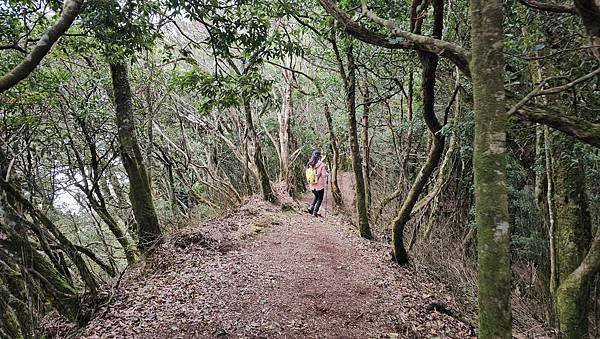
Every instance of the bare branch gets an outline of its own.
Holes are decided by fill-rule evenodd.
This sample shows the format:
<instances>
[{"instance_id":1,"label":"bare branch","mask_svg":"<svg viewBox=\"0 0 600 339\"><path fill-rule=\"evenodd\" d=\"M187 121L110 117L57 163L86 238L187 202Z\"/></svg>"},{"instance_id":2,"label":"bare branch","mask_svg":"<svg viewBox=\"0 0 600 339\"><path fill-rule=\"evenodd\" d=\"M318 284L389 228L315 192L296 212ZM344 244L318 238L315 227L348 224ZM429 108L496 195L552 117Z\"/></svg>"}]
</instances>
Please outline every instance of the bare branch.
<instances>
[{"instance_id":1,"label":"bare branch","mask_svg":"<svg viewBox=\"0 0 600 339\"><path fill-rule=\"evenodd\" d=\"M589 80L593 78L600 73L600 68L599 68L583 76L564 85L551 88L543 90L543 87L554 78L549 78L544 80L532 91L522 99L515 105L510 108L507 115L513 115L533 98L539 96L554 94L562 92L567 90L579 84Z\"/></svg>"}]
</instances>

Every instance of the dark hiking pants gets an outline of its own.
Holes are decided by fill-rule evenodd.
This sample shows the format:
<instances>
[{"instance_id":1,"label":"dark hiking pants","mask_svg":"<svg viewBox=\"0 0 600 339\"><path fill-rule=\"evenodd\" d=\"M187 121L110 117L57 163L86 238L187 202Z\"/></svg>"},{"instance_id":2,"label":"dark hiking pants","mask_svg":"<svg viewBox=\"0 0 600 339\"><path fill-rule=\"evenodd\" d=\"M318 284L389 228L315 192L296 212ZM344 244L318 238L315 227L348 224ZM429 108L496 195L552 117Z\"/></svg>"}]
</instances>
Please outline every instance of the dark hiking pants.
<instances>
[{"instance_id":1,"label":"dark hiking pants","mask_svg":"<svg viewBox=\"0 0 600 339\"><path fill-rule=\"evenodd\" d=\"M324 197L324 189L320 190L312 190L313 194L314 194L314 198L313 202L310 207L309 210L312 215L317 216L319 209Z\"/></svg>"}]
</instances>

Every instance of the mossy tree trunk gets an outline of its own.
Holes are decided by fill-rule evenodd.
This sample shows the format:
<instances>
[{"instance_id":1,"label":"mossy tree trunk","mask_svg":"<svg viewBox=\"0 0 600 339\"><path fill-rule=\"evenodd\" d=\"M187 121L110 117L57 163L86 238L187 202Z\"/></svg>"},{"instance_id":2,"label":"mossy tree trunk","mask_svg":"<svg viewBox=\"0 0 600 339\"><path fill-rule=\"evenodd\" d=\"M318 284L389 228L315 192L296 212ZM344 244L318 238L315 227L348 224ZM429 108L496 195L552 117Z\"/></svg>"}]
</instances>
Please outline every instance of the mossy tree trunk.
<instances>
[{"instance_id":1,"label":"mossy tree trunk","mask_svg":"<svg viewBox=\"0 0 600 339\"><path fill-rule=\"evenodd\" d=\"M114 98L116 109L116 121L118 129L118 136L122 161L128 176L130 188L129 197L137 225L138 241L138 247L142 253L151 252L157 244L162 241L162 232L160 228L153 201L152 193L142 155L136 134L132 103L132 97L126 63L110 63Z\"/></svg>"},{"instance_id":2,"label":"mossy tree trunk","mask_svg":"<svg viewBox=\"0 0 600 339\"><path fill-rule=\"evenodd\" d=\"M356 70L357 66L354 59L353 43L351 38L347 38L345 50L347 64L345 67L335 39L332 41L333 47L338 63L340 75L344 83L345 95L345 100L347 112L347 118L348 136L352 166L355 182L355 201L360 235L367 239L372 239L372 235L369 223L365 194L365 188L362 164L362 159L359 146L356 115Z\"/></svg>"},{"instance_id":3,"label":"mossy tree trunk","mask_svg":"<svg viewBox=\"0 0 600 339\"><path fill-rule=\"evenodd\" d=\"M553 147L552 151L554 180L554 205L556 213L556 230L555 235L558 288L556 292L556 308L559 321L560 332L563 338L584 338L588 336L588 320L589 276L574 273L583 261L589 247L591 236L591 223L585 191L585 173L581 162L576 160L574 149L577 143L572 138L563 134L559 134L553 137Z\"/></svg>"},{"instance_id":4,"label":"mossy tree trunk","mask_svg":"<svg viewBox=\"0 0 600 339\"><path fill-rule=\"evenodd\" d=\"M23 338L24 335L17 317L16 312L11 306L10 303L11 299L14 298L4 284L0 275L0 337L15 338Z\"/></svg>"},{"instance_id":5,"label":"mossy tree trunk","mask_svg":"<svg viewBox=\"0 0 600 339\"><path fill-rule=\"evenodd\" d=\"M33 338L34 329L36 322L33 313L34 305L39 305L39 297L34 288L28 288L26 285L26 279L24 279L20 269L13 263L0 259L0 297L6 304L0 307L6 307L11 308L0 312L8 312L3 316L9 318L13 317L18 323L19 333L24 337L29 338ZM14 321L10 319L6 321ZM4 324L2 321L0 324Z\"/></svg>"},{"instance_id":6,"label":"mossy tree trunk","mask_svg":"<svg viewBox=\"0 0 600 339\"><path fill-rule=\"evenodd\" d=\"M506 169L506 134L507 116L505 108L503 42L503 15L502 0L470 0L470 6L472 50L471 71L473 82L475 121L474 158L476 223L477 227L478 255L478 294L480 338L511 338L512 327L510 299L511 293L510 242Z\"/></svg>"},{"instance_id":7,"label":"mossy tree trunk","mask_svg":"<svg viewBox=\"0 0 600 339\"><path fill-rule=\"evenodd\" d=\"M243 108L244 110L246 125L249 131L254 148L253 159L254 164L256 167L260 189L262 197L265 201L272 202L276 202L276 197L271 186L270 180L264 162L261 145L253 121L250 103L247 98L244 98Z\"/></svg>"}]
</instances>

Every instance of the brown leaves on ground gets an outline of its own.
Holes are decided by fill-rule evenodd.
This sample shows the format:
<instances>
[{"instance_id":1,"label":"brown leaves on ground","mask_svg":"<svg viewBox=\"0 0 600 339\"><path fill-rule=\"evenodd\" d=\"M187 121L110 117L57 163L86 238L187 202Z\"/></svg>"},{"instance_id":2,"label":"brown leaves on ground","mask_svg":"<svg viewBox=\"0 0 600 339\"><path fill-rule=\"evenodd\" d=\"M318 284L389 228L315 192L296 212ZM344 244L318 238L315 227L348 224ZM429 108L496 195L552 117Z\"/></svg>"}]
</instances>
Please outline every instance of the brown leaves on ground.
<instances>
[{"instance_id":1,"label":"brown leaves on ground","mask_svg":"<svg viewBox=\"0 0 600 339\"><path fill-rule=\"evenodd\" d=\"M418 281L409 270L401 269L390 262L388 247L360 239L354 230L334 217L316 218L300 212L283 212L275 206L253 199L239 210L224 218L186 229L170 238L149 262L127 273L111 303L97 311L97 316L81 331L80 336L91 338L130 337L138 338L281 337L346 338L464 338L469 336L469 329L458 320L426 307L432 300L442 300L452 306L451 300L445 300L435 286Z\"/></svg>"}]
</instances>

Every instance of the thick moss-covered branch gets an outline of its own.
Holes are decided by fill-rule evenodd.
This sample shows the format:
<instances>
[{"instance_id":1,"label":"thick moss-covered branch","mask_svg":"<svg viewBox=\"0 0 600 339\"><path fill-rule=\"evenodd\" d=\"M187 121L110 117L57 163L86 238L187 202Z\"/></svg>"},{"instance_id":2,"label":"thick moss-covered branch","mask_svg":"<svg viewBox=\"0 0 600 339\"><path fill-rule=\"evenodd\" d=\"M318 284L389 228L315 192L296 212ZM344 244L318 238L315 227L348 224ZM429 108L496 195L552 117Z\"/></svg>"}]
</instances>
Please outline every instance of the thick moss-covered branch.
<instances>
[{"instance_id":1,"label":"thick moss-covered branch","mask_svg":"<svg viewBox=\"0 0 600 339\"><path fill-rule=\"evenodd\" d=\"M532 122L543 124L565 133L580 140L590 145L600 148L600 123L596 123L577 117L564 115L548 107L543 107L535 105L525 105L514 113L515 117Z\"/></svg>"},{"instance_id":2,"label":"thick moss-covered branch","mask_svg":"<svg viewBox=\"0 0 600 339\"><path fill-rule=\"evenodd\" d=\"M29 215L47 228L50 233L56 238L67 255L77 268L79 274L89 290L95 292L98 287L98 284L85 262L78 252L74 245L58 228L48 217L41 212L27 199L8 183L2 179L0 179L0 186L3 191L25 209Z\"/></svg>"},{"instance_id":3,"label":"thick moss-covered branch","mask_svg":"<svg viewBox=\"0 0 600 339\"><path fill-rule=\"evenodd\" d=\"M68 0L64 3L62 15L59 20L44 33L36 45L24 60L7 73L0 78L0 93L9 89L28 76L42 60L54 44L69 28L82 9L83 0Z\"/></svg>"}]
</instances>

